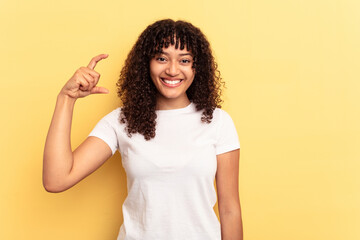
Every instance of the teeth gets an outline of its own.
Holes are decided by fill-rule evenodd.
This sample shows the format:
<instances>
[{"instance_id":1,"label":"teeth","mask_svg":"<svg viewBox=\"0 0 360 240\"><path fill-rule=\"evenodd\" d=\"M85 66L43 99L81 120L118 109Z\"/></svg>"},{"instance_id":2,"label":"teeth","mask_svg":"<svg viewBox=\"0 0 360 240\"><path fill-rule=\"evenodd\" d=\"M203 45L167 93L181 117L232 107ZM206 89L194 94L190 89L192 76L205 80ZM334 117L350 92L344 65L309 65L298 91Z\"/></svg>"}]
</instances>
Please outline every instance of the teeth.
<instances>
[{"instance_id":1,"label":"teeth","mask_svg":"<svg viewBox=\"0 0 360 240\"><path fill-rule=\"evenodd\" d=\"M169 80L163 79L164 82L168 84L174 85L180 83L180 80Z\"/></svg>"}]
</instances>

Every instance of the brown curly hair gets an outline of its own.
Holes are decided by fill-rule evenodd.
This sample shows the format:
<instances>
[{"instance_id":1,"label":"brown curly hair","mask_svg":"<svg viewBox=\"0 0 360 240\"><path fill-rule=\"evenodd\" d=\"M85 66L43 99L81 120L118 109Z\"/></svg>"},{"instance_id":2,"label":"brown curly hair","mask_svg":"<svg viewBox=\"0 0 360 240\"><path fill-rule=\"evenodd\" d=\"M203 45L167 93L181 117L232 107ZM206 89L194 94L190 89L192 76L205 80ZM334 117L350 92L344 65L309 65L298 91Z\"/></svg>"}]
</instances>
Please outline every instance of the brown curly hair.
<instances>
[{"instance_id":1,"label":"brown curly hair","mask_svg":"<svg viewBox=\"0 0 360 240\"><path fill-rule=\"evenodd\" d=\"M206 123L210 123L213 117L213 112L216 107L221 108L221 88L223 84L208 41L200 29L185 21L176 21L169 19L165 19L156 22L148 26L142 33L128 55L124 66L121 71L119 79L117 83L117 92L123 104L119 120L122 123L126 124L126 130L129 137L136 133L142 134L147 141L156 136L156 102L157 90L150 76L150 71L149 64L151 59L164 48L174 45L177 50L180 46L181 50L185 48L193 54L194 58L193 68L195 68L195 76L193 82L186 92L188 99L195 104L197 110L203 110L201 121Z\"/></svg>"}]
</instances>

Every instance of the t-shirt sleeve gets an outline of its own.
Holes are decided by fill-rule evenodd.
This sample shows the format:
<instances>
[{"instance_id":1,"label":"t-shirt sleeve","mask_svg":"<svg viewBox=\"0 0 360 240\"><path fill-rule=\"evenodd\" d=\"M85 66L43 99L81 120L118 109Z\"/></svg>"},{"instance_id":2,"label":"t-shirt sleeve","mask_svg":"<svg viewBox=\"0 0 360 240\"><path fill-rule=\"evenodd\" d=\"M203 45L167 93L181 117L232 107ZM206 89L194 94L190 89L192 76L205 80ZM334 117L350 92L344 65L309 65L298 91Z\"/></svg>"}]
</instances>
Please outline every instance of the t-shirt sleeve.
<instances>
[{"instance_id":1,"label":"t-shirt sleeve","mask_svg":"<svg viewBox=\"0 0 360 240\"><path fill-rule=\"evenodd\" d=\"M218 136L216 146L215 145L216 151L216 155L217 155L234 150L238 149L240 148L240 144L235 126L229 114L223 110L219 109L220 113L219 119Z\"/></svg>"},{"instance_id":2,"label":"t-shirt sleeve","mask_svg":"<svg viewBox=\"0 0 360 240\"><path fill-rule=\"evenodd\" d=\"M88 136L92 136L97 137L103 140L110 148L112 152L113 155L118 148L119 145L116 131L116 126L118 113L119 111L118 110L114 110L99 121L94 128L90 133Z\"/></svg>"}]
</instances>

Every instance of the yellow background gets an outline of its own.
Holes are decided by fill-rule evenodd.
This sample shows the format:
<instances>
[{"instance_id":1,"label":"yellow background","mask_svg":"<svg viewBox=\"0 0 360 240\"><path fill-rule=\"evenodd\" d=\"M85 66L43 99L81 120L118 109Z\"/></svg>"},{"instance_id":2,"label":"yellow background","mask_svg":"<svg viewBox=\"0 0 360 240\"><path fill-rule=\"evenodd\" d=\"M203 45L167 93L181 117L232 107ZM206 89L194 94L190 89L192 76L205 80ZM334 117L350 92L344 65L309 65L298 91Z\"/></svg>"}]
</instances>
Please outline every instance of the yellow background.
<instances>
[{"instance_id":1,"label":"yellow background","mask_svg":"<svg viewBox=\"0 0 360 240\"><path fill-rule=\"evenodd\" d=\"M101 53L109 53L109 58L99 63L96 70L102 74L100 85L110 88L110 95L94 95L78 101L75 108L72 135L73 148L82 142L100 118L118 106L115 84L126 55L142 30L154 21L163 18L185 19L201 28L210 40L223 77L227 84L224 109L230 113L236 125L241 143L240 192L245 240L360 240L360 165L359 161L360 83L360 2L356 0L297 0L153 1L91 1L1 0L0 5L0 33L1 123L0 239L53 239L82 239L86 240L115 239L122 221L121 207L126 195L126 179L118 153L94 173L68 191L57 194L47 193L42 186L42 156L44 144L58 92L78 67L87 65L92 57Z\"/></svg>"}]
</instances>

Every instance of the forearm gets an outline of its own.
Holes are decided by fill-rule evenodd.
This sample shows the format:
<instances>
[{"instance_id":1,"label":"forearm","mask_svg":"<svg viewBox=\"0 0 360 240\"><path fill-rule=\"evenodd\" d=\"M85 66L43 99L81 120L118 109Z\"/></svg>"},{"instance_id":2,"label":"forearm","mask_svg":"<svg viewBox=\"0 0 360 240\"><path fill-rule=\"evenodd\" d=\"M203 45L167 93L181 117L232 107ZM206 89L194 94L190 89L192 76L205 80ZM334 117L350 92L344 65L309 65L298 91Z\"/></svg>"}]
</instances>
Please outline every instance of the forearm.
<instances>
[{"instance_id":1,"label":"forearm","mask_svg":"<svg viewBox=\"0 0 360 240\"><path fill-rule=\"evenodd\" d=\"M70 172L73 164L73 158L71 146L71 128L72 118L75 101L74 99L62 94L58 94L57 100L52 120L49 129L44 149L43 164L43 184L46 189L52 191L63 184L64 180Z\"/></svg>"},{"instance_id":2,"label":"forearm","mask_svg":"<svg viewBox=\"0 0 360 240\"><path fill-rule=\"evenodd\" d=\"M220 212L221 230L221 239L224 240L243 240L243 229L242 222L241 211L235 211L233 212L223 213L222 215Z\"/></svg>"}]
</instances>

